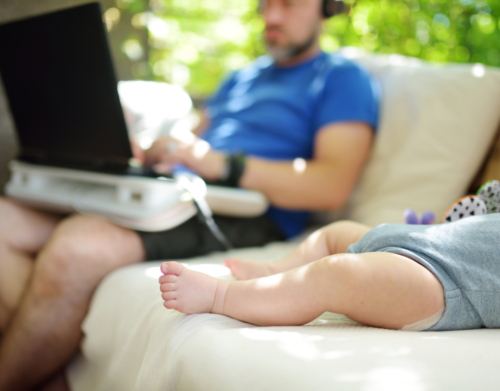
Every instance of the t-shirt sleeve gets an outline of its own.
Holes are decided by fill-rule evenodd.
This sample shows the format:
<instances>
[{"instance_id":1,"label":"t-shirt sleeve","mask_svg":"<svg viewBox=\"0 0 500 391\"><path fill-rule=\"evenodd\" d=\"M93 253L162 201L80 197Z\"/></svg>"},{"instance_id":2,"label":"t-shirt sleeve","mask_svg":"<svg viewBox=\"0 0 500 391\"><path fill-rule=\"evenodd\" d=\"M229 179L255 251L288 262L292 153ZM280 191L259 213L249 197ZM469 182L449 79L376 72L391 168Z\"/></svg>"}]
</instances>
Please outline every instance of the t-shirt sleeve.
<instances>
[{"instance_id":1,"label":"t-shirt sleeve","mask_svg":"<svg viewBox=\"0 0 500 391\"><path fill-rule=\"evenodd\" d=\"M364 122L368 124L375 130L377 129L379 112L380 97L381 93L378 81L374 79L363 69L353 64L349 66L345 66L332 70L325 80L324 87L317 108L315 128L317 131L328 124L339 122Z\"/></svg>"}]
</instances>

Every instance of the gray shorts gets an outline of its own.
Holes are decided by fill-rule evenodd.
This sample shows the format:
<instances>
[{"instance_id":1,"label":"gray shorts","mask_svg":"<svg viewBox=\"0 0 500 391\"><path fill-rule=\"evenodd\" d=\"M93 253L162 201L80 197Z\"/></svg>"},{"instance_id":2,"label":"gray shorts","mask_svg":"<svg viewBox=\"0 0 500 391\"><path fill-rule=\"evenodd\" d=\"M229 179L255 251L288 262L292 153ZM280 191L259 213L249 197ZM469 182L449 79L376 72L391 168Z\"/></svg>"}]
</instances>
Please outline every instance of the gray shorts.
<instances>
[{"instance_id":1,"label":"gray shorts","mask_svg":"<svg viewBox=\"0 0 500 391\"><path fill-rule=\"evenodd\" d=\"M348 252L356 253L373 252L389 252L406 256L421 264L432 272L440 281L444 289L446 307L443 317L427 331L486 328L500 328L500 213L482 216L468 217L452 223L428 226L389 224L382 225L370 231L357 243L349 247Z\"/></svg>"}]
</instances>

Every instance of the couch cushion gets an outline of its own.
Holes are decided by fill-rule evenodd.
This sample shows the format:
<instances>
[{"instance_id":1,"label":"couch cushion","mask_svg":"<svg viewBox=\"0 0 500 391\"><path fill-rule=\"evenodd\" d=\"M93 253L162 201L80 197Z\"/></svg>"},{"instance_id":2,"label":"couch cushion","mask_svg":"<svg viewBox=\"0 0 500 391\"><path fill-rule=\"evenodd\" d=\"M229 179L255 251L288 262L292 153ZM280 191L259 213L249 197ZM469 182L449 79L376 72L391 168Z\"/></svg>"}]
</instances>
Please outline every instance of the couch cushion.
<instances>
[{"instance_id":1,"label":"couch cushion","mask_svg":"<svg viewBox=\"0 0 500 391\"><path fill-rule=\"evenodd\" d=\"M359 63L380 80L383 91L380 128L371 157L362 175L357 189L344 213L353 219L372 226L387 222L402 223L404 210L411 207L420 213L426 210L434 211L439 221L450 204L464 194L478 170L491 144L500 120L500 70L479 65L461 64L435 65L418 60L397 55L381 56L369 55L357 49L344 48L341 54Z\"/></svg>"},{"instance_id":2,"label":"couch cushion","mask_svg":"<svg viewBox=\"0 0 500 391\"><path fill-rule=\"evenodd\" d=\"M208 314L185 315L163 307L158 286L159 263L145 263L119 269L108 276L100 285L94 296L90 311L83 325L85 337L81 351L67 371L72 391L144 391L286 390L291 391L314 390L454 390L500 390L499 364L500 330L488 329L442 332L415 332L388 330L361 325L337 314L326 313L305 326L259 327L220 315ZM270 245L262 249L233 250L229 255L264 260L281 256L293 247L288 243ZM228 270L221 265L224 254L218 253L189 263L190 268L226 279Z\"/></svg>"}]
</instances>

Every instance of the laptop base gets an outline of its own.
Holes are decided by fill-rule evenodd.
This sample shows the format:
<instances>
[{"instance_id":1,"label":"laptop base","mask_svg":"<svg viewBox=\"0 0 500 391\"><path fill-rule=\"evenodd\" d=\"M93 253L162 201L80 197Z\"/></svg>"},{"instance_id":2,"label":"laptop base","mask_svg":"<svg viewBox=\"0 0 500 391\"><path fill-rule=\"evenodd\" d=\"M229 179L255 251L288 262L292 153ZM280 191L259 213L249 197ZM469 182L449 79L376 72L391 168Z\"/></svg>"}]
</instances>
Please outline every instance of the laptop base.
<instances>
[{"instance_id":1,"label":"laptop base","mask_svg":"<svg viewBox=\"0 0 500 391\"><path fill-rule=\"evenodd\" d=\"M36 165L18 161L11 161L9 166L13 175L5 188L6 195L20 201L43 209L57 212L90 214L104 217L115 223L132 229L153 232L173 228L196 214L197 210L190 193L174 180L167 178L152 178L130 175L115 175L47 166ZM214 214L243 217L253 217L265 213L269 202L260 192L214 186L207 186L203 197Z\"/></svg>"}]
</instances>

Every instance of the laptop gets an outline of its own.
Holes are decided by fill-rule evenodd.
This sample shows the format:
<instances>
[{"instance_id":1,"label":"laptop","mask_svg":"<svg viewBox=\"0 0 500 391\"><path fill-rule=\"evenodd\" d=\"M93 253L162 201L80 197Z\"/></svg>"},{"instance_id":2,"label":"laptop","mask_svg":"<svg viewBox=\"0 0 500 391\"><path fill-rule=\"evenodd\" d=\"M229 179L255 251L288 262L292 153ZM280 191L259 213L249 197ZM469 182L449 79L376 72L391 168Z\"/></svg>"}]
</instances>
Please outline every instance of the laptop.
<instances>
[{"instance_id":1,"label":"laptop","mask_svg":"<svg viewBox=\"0 0 500 391\"><path fill-rule=\"evenodd\" d=\"M127 129L117 89L117 81L109 48L106 29L102 20L102 11L99 3L88 4L6 24L0 26L0 71L16 127L20 148L18 160L31 164L125 175L158 176L153 170L129 166L132 155Z\"/></svg>"},{"instance_id":2,"label":"laptop","mask_svg":"<svg viewBox=\"0 0 500 391\"><path fill-rule=\"evenodd\" d=\"M154 231L171 228L195 214L196 210L191 199L184 196L185 188L179 188L179 183L165 178L151 169L130 166L129 162L133 158L126 125L117 89L117 83L99 3L91 3L27 19L0 25L0 70L18 135L20 151L16 161L10 163L12 177L5 189L9 196L44 207L72 212L96 213L129 228ZM256 216L265 212L268 202L260 192L208 186L204 197L214 212L236 216ZM190 191L198 206L203 202Z\"/></svg>"}]
</instances>

